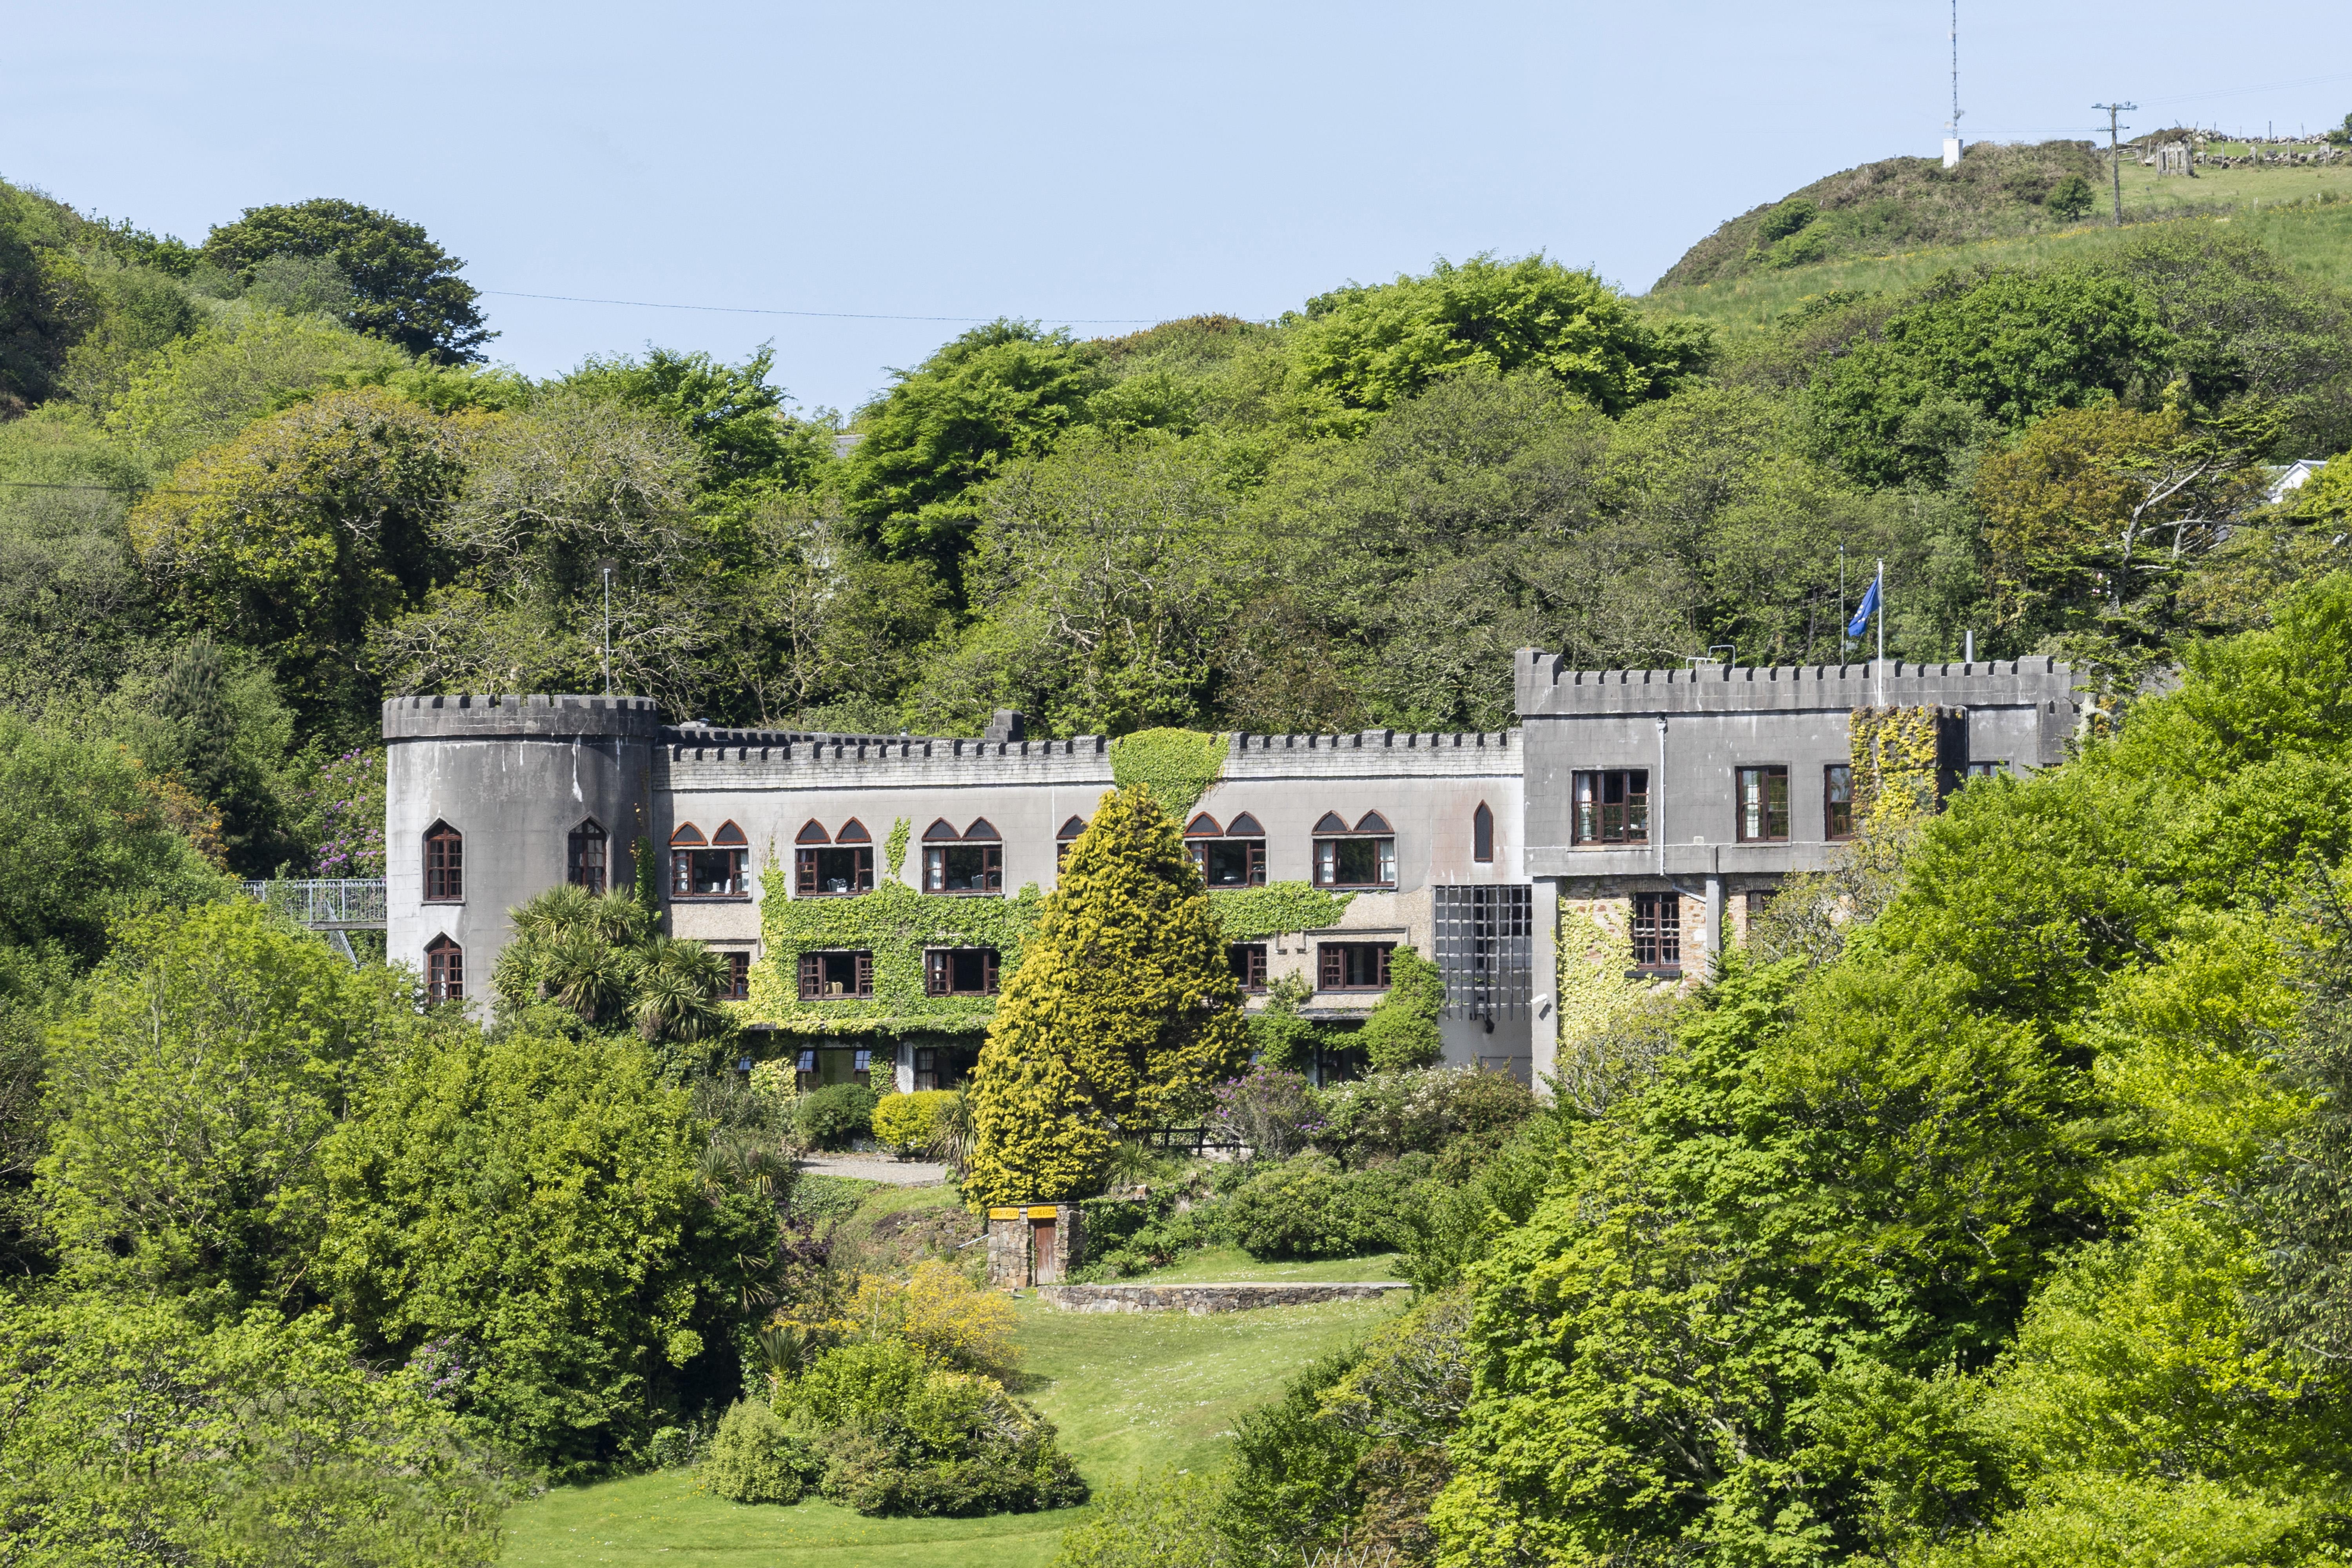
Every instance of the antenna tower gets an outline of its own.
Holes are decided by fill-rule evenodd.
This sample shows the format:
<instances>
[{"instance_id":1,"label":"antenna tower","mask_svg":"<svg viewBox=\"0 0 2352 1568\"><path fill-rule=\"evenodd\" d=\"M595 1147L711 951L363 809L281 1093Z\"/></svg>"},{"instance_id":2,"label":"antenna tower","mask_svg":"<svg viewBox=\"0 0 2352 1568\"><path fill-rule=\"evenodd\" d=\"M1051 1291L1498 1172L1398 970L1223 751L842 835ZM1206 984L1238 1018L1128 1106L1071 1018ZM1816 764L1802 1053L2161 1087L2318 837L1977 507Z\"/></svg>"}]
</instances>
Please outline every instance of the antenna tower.
<instances>
[{"instance_id":1,"label":"antenna tower","mask_svg":"<svg viewBox=\"0 0 2352 1568\"><path fill-rule=\"evenodd\" d=\"M1950 52L1951 109L1943 151L1943 163L1946 169L1958 167L1962 151L1958 125L1963 112L1959 106L1958 80L1958 0L1951 0L1949 37Z\"/></svg>"}]
</instances>

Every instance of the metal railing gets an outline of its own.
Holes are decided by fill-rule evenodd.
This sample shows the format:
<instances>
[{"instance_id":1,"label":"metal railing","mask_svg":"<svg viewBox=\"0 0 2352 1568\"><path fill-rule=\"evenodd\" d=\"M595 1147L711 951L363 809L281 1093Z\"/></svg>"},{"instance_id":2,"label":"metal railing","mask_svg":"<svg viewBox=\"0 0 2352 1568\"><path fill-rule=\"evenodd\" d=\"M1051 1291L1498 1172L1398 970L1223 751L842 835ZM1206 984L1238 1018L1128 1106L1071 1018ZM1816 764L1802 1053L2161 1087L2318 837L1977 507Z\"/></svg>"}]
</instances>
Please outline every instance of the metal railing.
<instances>
[{"instance_id":1,"label":"metal railing","mask_svg":"<svg viewBox=\"0 0 2352 1568\"><path fill-rule=\"evenodd\" d=\"M386 881L383 879L319 879L246 881L244 891L273 910L313 930L325 931L379 931L387 929Z\"/></svg>"}]
</instances>

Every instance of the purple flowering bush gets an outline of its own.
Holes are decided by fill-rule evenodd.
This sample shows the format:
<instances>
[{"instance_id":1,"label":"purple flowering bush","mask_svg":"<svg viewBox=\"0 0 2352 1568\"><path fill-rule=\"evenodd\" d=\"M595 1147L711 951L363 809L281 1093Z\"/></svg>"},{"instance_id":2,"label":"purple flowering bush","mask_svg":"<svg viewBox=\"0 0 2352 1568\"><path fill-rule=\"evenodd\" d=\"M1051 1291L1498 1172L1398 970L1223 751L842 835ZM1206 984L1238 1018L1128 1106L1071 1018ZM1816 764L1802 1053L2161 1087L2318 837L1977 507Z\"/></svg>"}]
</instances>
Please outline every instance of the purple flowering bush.
<instances>
[{"instance_id":1,"label":"purple flowering bush","mask_svg":"<svg viewBox=\"0 0 2352 1568\"><path fill-rule=\"evenodd\" d=\"M380 749L352 750L321 764L315 784L307 792L309 837L311 845L312 875L321 878L380 878L385 874L385 755Z\"/></svg>"}]
</instances>

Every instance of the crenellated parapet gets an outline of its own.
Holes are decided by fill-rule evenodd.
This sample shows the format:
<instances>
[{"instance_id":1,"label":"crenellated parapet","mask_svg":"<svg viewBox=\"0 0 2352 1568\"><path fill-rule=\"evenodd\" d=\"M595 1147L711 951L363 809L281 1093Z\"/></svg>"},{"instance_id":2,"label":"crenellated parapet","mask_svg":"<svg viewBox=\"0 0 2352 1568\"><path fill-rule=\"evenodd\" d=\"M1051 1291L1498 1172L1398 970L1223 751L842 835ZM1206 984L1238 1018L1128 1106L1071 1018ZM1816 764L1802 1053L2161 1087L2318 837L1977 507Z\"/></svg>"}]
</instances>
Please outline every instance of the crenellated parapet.
<instances>
[{"instance_id":1,"label":"crenellated parapet","mask_svg":"<svg viewBox=\"0 0 2352 1568\"><path fill-rule=\"evenodd\" d=\"M1560 656L1525 648L1517 655L1515 674L1518 710L1523 718L1633 714L1789 711L1883 706L2042 707L2071 714L2077 680L2070 666L2051 657L1990 661L1926 663L1886 660L1883 670L1871 663L1754 667L1706 664L1686 668L1587 670L1573 668Z\"/></svg>"},{"instance_id":2,"label":"crenellated parapet","mask_svg":"<svg viewBox=\"0 0 2352 1568\"><path fill-rule=\"evenodd\" d=\"M399 697L382 703L383 735L385 741L614 738L651 743L662 729L656 704L650 698L557 694L475 694Z\"/></svg>"},{"instance_id":3,"label":"crenellated parapet","mask_svg":"<svg viewBox=\"0 0 2352 1568\"><path fill-rule=\"evenodd\" d=\"M1465 777L1519 773L1520 731L1517 731L1451 732L1402 731L1387 729L1339 733L1275 734L1241 733L1231 736L1220 781L1285 778L1391 776L1400 777Z\"/></svg>"},{"instance_id":4,"label":"crenellated parapet","mask_svg":"<svg viewBox=\"0 0 2352 1568\"><path fill-rule=\"evenodd\" d=\"M690 730L665 730L659 764L664 780L674 789L722 789L903 788L930 785L1026 784L1109 782L1109 746L1102 737L1084 736L1060 741L992 740L914 737L861 738L809 735L752 739L749 732Z\"/></svg>"}]
</instances>

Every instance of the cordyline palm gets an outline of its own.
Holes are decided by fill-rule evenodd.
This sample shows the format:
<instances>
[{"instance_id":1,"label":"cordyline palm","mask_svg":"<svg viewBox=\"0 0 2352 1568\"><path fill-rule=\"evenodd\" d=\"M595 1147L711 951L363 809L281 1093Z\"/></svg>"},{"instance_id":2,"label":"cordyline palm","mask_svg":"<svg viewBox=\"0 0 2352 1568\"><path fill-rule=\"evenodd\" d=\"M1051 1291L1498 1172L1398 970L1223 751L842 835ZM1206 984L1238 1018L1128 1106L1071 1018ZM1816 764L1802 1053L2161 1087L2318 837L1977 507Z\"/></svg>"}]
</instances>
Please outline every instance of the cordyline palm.
<instances>
[{"instance_id":1,"label":"cordyline palm","mask_svg":"<svg viewBox=\"0 0 2352 1568\"><path fill-rule=\"evenodd\" d=\"M648 1043L666 1038L680 1042L704 1039L725 1031L730 1020L717 997L728 976L725 958L696 942L679 939L656 938L634 957L635 1021L639 1036Z\"/></svg>"}]
</instances>

